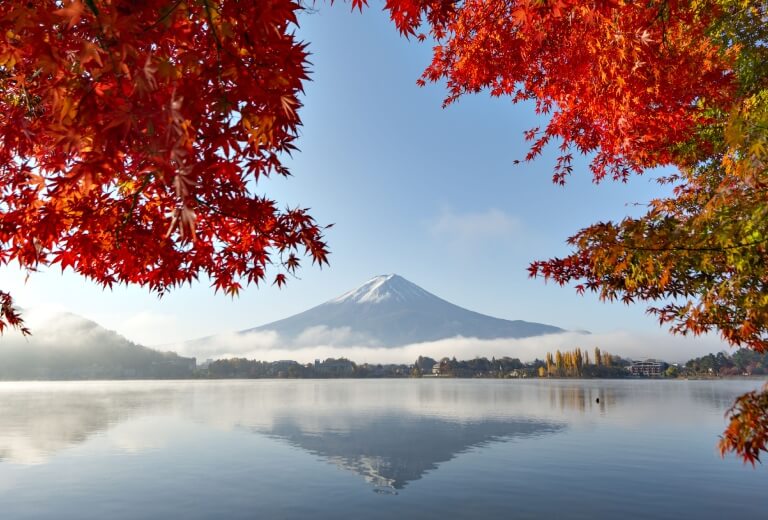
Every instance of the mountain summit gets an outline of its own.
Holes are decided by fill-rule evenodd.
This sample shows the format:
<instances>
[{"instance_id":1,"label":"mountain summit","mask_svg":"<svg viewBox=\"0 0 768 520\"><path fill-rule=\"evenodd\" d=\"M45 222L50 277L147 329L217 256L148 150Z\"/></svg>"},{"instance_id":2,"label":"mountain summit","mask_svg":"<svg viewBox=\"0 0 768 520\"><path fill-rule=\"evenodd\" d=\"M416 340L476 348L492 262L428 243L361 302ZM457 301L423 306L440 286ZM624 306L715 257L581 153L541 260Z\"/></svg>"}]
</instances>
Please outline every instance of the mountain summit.
<instances>
[{"instance_id":1,"label":"mountain summit","mask_svg":"<svg viewBox=\"0 0 768 520\"><path fill-rule=\"evenodd\" d=\"M375 277L357 288L327 302L294 316L241 332L273 331L279 334L281 341L298 346L317 344L345 344L392 347L443 339L459 336L480 339L519 338L564 332L564 330L554 326L517 320L512 321L493 317L474 312L445 301L398 275L390 274Z\"/></svg>"},{"instance_id":2,"label":"mountain summit","mask_svg":"<svg viewBox=\"0 0 768 520\"><path fill-rule=\"evenodd\" d=\"M359 287L340 296L327 303L332 304L354 303L363 304L371 304L380 303L385 301L405 303L412 303L436 298L435 296L398 275L394 274L376 276Z\"/></svg>"}]
</instances>

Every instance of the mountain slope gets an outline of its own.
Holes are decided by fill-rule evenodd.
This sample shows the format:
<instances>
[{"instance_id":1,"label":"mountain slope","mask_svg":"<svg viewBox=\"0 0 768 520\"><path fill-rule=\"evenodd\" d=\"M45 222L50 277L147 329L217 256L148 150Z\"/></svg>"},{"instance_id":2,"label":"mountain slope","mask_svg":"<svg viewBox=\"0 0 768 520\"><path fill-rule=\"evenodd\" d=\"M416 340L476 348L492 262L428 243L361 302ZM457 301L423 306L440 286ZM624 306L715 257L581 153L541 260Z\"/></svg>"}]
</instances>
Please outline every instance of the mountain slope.
<instances>
[{"instance_id":1,"label":"mountain slope","mask_svg":"<svg viewBox=\"0 0 768 520\"><path fill-rule=\"evenodd\" d=\"M563 332L560 328L548 325L517 320L512 321L492 317L468 310L448 302L428 292L398 275L392 274L373 278L359 287L323 304L291 317L241 332L245 333L267 331L277 332L282 340L302 344L312 341L313 336L322 336L351 344L393 347L460 336L483 339L520 338Z\"/></svg>"},{"instance_id":2,"label":"mountain slope","mask_svg":"<svg viewBox=\"0 0 768 520\"><path fill-rule=\"evenodd\" d=\"M195 359L182 357L170 352L161 352L138 345L94 322L73 314L60 313L33 327L33 335L25 339L13 331L5 335L0 346L0 380L47 379L99 379L132 378L178 378L191 376L195 365Z\"/></svg>"}]
</instances>

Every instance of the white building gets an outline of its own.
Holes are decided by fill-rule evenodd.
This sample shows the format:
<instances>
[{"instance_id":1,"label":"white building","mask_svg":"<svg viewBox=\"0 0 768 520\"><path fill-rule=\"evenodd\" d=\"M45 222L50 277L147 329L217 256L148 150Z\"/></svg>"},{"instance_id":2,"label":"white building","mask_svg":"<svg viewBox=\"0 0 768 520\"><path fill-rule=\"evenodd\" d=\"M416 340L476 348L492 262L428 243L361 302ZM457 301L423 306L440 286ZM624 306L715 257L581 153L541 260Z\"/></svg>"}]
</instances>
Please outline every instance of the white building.
<instances>
[{"instance_id":1,"label":"white building","mask_svg":"<svg viewBox=\"0 0 768 520\"><path fill-rule=\"evenodd\" d=\"M664 369L664 363L658 360L650 359L643 361L633 361L632 365L629 368L631 374L636 376L655 377L661 376Z\"/></svg>"}]
</instances>

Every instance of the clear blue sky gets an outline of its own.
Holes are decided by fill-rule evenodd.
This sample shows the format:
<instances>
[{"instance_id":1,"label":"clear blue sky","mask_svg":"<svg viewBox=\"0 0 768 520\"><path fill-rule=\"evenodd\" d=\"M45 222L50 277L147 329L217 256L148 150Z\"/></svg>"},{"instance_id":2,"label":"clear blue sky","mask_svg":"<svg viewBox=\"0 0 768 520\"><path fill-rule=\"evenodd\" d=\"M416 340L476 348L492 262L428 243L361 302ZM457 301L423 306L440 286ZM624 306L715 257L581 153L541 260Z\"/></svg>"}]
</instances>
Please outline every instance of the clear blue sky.
<instances>
[{"instance_id":1,"label":"clear blue sky","mask_svg":"<svg viewBox=\"0 0 768 520\"><path fill-rule=\"evenodd\" d=\"M658 331L658 323L639 306L600 303L592 294L580 298L574 291L527 278L526 267L531 260L566 254L565 239L580 228L598 220L615 219L639 210L631 204L662 195L651 175L635 178L626 184L607 182L594 186L582 160L565 188L551 184L554 149L532 165L513 166L527 149L521 132L542 123L530 106L513 106L508 99L492 99L485 94L468 97L442 110L443 86L416 87L415 81L430 59L430 45L402 39L377 4L362 14L349 12L349 4L320 2L318 12L301 16L300 37L310 43L313 81L307 84L299 153L289 161L294 177L263 182L259 188L285 205L309 207L320 224L336 223L327 236L332 251L330 268L305 267L284 289L251 287L235 300L213 293L206 282L174 292L161 300L139 288L120 288L107 292L72 274L61 275L58 269L33 275L25 285L22 274L7 268L0 273L0 287L11 289L21 305L64 308L100 322L134 340L152 345L252 327L291 315L336 296L378 274L397 273L441 297L472 310L504 318L544 322L567 328L602 332L619 329L646 333Z\"/></svg>"}]
</instances>

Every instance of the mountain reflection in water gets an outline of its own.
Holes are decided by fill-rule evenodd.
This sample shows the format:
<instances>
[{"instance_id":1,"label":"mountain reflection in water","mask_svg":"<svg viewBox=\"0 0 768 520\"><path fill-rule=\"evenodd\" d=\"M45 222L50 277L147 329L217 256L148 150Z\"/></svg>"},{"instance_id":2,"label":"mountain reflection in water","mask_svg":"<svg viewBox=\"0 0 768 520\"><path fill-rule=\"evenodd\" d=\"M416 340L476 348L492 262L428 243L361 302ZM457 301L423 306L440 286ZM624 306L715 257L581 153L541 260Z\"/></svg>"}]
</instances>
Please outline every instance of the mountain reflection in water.
<instances>
[{"instance_id":1,"label":"mountain reflection in water","mask_svg":"<svg viewBox=\"0 0 768 520\"><path fill-rule=\"evenodd\" d=\"M284 441L362 476L377 489L400 489L463 452L495 441L551 434L565 428L565 423L533 418L519 413L520 396L500 386L467 387L465 392L445 392L439 381L393 383L336 381L238 381L234 382L153 382L21 383L0 385L0 461L21 464L42 464L60 452L86 442L93 436L115 429L122 423L151 415L180 415L187 420L222 429L241 429ZM134 430L135 435L153 437L159 432ZM574 397L564 394L556 402L571 403ZM141 446L144 441L136 439L130 445Z\"/></svg>"},{"instance_id":2,"label":"mountain reflection in water","mask_svg":"<svg viewBox=\"0 0 768 520\"><path fill-rule=\"evenodd\" d=\"M409 482L420 479L426 472L436 469L440 463L448 461L471 448L480 447L494 441L544 435L560 431L565 425L535 420L491 419L480 422L460 423L432 417L397 415L390 415L371 418L365 418L348 431L337 431L307 432L293 419L284 419L276 423L269 434L331 461L339 466L361 475L378 490L389 488L396 490L401 489Z\"/></svg>"},{"instance_id":3,"label":"mountain reflection in water","mask_svg":"<svg viewBox=\"0 0 768 520\"><path fill-rule=\"evenodd\" d=\"M642 421L652 416L657 421L659 390L651 385L606 385L596 381L482 381L406 380L396 381L253 381L0 383L0 461L18 464L44 463L62 451L88 442L92 437L119 429L122 423L138 421L139 426L122 432L117 448L130 446L132 451L139 451L163 432L139 421L142 417L171 416L221 430L243 430L283 441L362 476L377 490L399 490L462 453L497 442L558 434L576 422L610 414L613 407L631 399L634 419ZM686 389L678 387L695 399L722 409L732 396L713 387Z\"/></svg>"},{"instance_id":4,"label":"mountain reflection in water","mask_svg":"<svg viewBox=\"0 0 768 520\"><path fill-rule=\"evenodd\" d=\"M748 468L732 458L721 459L715 449L718 435L723 431L725 410L735 396L760 386L760 381L472 380L426 379L420 380L315 380L72 382L0 383L0 499L2 520L181 518L188 520L273 518L277 519L402 518L630 518L765 519L767 468Z\"/></svg>"}]
</instances>

